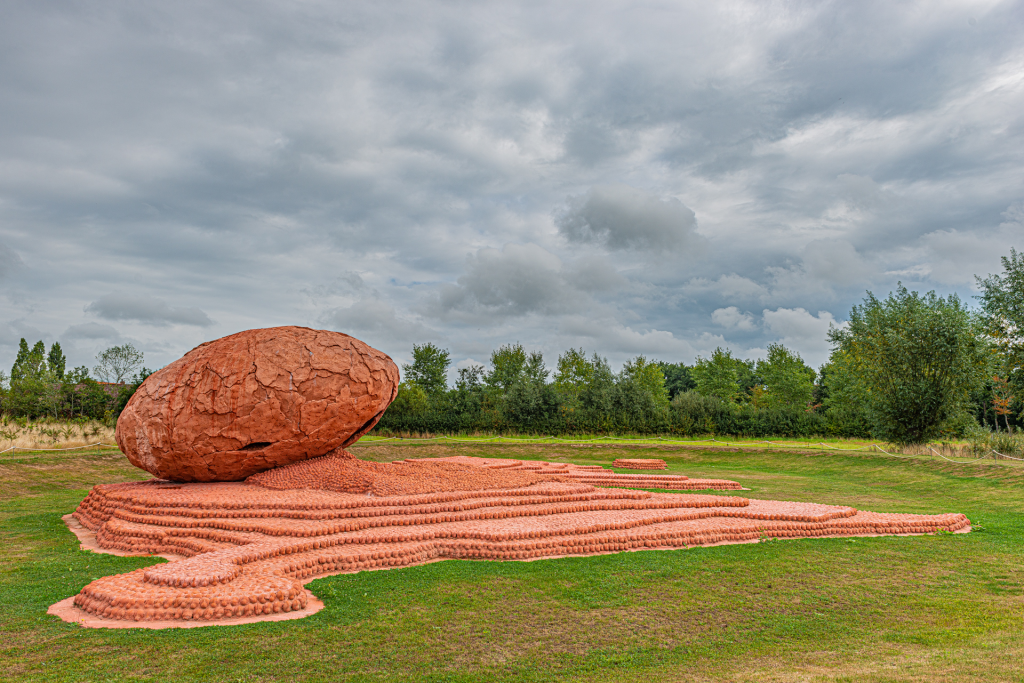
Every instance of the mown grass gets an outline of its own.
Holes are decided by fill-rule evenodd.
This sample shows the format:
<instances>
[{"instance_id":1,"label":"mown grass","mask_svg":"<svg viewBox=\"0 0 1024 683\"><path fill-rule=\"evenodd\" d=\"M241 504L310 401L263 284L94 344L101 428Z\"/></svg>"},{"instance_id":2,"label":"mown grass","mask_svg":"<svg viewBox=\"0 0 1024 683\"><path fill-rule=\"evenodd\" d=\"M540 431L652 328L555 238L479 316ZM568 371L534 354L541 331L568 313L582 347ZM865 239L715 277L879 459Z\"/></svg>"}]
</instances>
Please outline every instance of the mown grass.
<instances>
[{"instance_id":1,"label":"mown grass","mask_svg":"<svg viewBox=\"0 0 1024 683\"><path fill-rule=\"evenodd\" d=\"M378 461L457 454L573 461L608 465L616 457L661 457L670 463L668 472L738 480L750 489L736 495L845 504L878 511L965 512L981 530L966 534L919 537L803 540L526 562L445 561L412 568L328 577L308 584L327 604L321 613L299 621L161 631L81 629L45 614L48 605L78 592L90 579L163 561L155 558L120 558L81 551L61 521L95 483L148 478L115 452L0 455L0 675L6 680L105 681L405 681L539 680L978 681L1020 680L1024 610L1024 472L1001 464L964 465L857 455L530 446L367 444L353 449L361 457Z\"/></svg>"}]
</instances>

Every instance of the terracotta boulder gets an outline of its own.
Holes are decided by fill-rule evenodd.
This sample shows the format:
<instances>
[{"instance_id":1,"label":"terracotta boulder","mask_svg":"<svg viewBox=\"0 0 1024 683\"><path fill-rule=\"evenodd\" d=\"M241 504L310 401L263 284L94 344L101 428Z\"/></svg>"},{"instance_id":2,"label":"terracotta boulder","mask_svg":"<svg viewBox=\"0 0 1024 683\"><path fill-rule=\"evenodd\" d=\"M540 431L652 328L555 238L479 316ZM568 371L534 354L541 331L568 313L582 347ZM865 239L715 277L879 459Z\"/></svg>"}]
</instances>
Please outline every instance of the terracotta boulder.
<instances>
[{"instance_id":1,"label":"terracotta boulder","mask_svg":"<svg viewBox=\"0 0 1024 683\"><path fill-rule=\"evenodd\" d=\"M262 471L321 456L347 446L374 427L397 393L399 370L390 357L345 334L299 327L279 327L246 331L203 344L146 379L118 418L115 436L118 445L132 463L160 478L183 482L236 481Z\"/></svg>"}]
</instances>

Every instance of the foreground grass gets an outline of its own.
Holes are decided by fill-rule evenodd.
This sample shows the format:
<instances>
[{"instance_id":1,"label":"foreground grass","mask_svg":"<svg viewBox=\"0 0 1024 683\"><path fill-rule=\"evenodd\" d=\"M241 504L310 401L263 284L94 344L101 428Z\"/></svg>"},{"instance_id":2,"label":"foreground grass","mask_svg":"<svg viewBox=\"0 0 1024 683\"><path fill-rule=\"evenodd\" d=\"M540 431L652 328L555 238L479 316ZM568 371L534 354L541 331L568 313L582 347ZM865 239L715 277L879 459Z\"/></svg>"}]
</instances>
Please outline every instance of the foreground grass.
<instances>
[{"instance_id":1,"label":"foreground grass","mask_svg":"<svg viewBox=\"0 0 1024 683\"><path fill-rule=\"evenodd\" d=\"M737 495L843 504L880 511L963 512L981 529L970 534L923 537L804 540L527 562L446 561L405 569L334 576L308 584L327 604L321 613L299 621L164 631L80 629L45 614L47 605L74 594L93 578L160 562L151 558L122 558L83 552L61 522L95 483L148 478L116 452L28 453L0 459L0 674L6 680L104 681L565 680L962 681L1022 680L1024 597L1024 471L1001 465L892 460L878 456L571 447L552 445L396 445L378 442L353 448L360 457L379 461L458 454L609 464L616 457L662 457L670 463L668 472L739 480L750 490Z\"/></svg>"}]
</instances>

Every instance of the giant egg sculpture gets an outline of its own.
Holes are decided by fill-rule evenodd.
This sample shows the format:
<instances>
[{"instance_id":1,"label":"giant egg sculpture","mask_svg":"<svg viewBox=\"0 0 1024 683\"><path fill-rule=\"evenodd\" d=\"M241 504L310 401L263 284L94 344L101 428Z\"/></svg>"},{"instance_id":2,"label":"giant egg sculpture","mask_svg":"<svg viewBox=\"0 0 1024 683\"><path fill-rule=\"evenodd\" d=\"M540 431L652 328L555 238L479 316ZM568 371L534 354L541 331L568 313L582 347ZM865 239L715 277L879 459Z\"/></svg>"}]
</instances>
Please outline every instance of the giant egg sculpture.
<instances>
[{"instance_id":1,"label":"giant egg sculpture","mask_svg":"<svg viewBox=\"0 0 1024 683\"><path fill-rule=\"evenodd\" d=\"M398 368L389 356L346 334L300 327L279 327L244 331L202 345L145 379L118 419L115 436L118 445L132 463L162 479L184 482L237 481L259 472L327 454L347 446L372 429L396 395L399 382Z\"/></svg>"}]
</instances>

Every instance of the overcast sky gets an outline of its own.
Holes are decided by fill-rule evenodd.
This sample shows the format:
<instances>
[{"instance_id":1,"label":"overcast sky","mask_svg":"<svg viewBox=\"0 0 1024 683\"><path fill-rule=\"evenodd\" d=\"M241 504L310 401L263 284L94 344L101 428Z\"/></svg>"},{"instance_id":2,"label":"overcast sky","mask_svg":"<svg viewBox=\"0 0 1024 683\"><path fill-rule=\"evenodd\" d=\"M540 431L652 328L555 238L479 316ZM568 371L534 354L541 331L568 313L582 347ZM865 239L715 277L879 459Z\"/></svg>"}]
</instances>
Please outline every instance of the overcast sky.
<instances>
[{"instance_id":1,"label":"overcast sky","mask_svg":"<svg viewBox=\"0 0 1024 683\"><path fill-rule=\"evenodd\" d=\"M435 342L463 367L510 341L544 352L550 368L569 346L599 352L617 366L634 355L691 363L720 345L751 359L779 340L816 366L828 358L827 332L870 290L883 297L900 281L912 289L974 295L974 275L1000 272L999 256L1024 248L1024 2L507 2L177 2L4 2L0 16L0 367L9 370L20 338L62 343L71 365L93 365L98 350L129 341L144 351L147 366L160 367L204 341L249 328L293 324L344 331L406 362L413 343Z\"/></svg>"}]
</instances>

